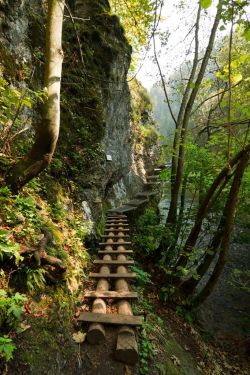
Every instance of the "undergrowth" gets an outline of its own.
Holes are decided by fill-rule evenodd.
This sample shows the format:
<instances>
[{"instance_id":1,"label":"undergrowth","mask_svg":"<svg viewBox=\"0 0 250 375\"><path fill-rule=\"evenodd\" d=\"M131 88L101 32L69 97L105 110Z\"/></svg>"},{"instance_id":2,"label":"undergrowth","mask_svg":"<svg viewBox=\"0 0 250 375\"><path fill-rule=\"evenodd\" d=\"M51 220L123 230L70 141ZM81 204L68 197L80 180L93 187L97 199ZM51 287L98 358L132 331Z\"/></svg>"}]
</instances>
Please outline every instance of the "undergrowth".
<instances>
[{"instance_id":1,"label":"undergrowth","mask_svg":"<svg viewBox=\"0 0 250 375\"><path fill-rule=\"evenodd\" d=\"M17 332L22 332L23 312L23 304L30 315L49 317L57 304L57 314L63 314L64 319L72 318L72 312L78 302L78 298L88 265L89 256L83 244L86 236L93 225L84 218L83 212L75 208L71 199L62 188L50 181L50 185L54 192L53 197L49 194L46 186L37 178L30 183L15 197L7 187L0 188L0 314L0 359L7 362L12 359L16 345L13 339ZM50 277L52 266L44 264L36 265L34 252L27 254L22 250L37 248L43 236L42 228L47 228L53 240L46 249L48 255L58 258L66 266L67 270L64 275L54 279Z\"/></svg>"}]
</instances>

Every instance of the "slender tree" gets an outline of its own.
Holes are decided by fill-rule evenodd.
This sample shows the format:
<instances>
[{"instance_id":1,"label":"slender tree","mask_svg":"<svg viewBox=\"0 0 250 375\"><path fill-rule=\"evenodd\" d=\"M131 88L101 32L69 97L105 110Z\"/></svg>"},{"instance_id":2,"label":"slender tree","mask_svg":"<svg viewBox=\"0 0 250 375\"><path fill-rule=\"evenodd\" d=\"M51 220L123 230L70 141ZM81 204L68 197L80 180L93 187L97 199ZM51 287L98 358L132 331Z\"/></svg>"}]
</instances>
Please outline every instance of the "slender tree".
<instances>
[{"instance_id":1,"label":"slender tree","mask_svg":"<svg viewBox=\"0 0 250 375\"><path fill-rule=\"evenodd\" d=\"M59 134L60 122L60 95L61 77L63 56L62 45L62 29L64 9L64 0L48 0L48 9L46 35L45 68L44 84L47 94L47 98L43 105L42 114L42 119L37 129L35 141L31 149L25 157L10 169L6 177L6 182L13 192L18 192L22 186L23 186L47 167L51 160L55 150Z\"/></svg>"},{"instance_id":2,"label":"slender tree","mask_svg":"<svg viewBox=\"0 0 250 375\"><path fill-rule=\"evenodd\" d=\"M167 220L167 224L175 224L176 220L179 194L182 182L185 153L185 146L188 128L193 106L203 79L213 47L216 33L220 21L221 13L221 9L222 1L219 1L217 7L217 11L211 31L208 43L196 78L192 90L191 87L197 70L198 62L198 43L199 35L198 37L200 13L200 4L199 6L197 14L195 38L195 52L192 69L189 78L183 97L178 117L178 130L175 134L174 143L174 152L171 176L171 200Z\"/></svg>"}]
</instances>

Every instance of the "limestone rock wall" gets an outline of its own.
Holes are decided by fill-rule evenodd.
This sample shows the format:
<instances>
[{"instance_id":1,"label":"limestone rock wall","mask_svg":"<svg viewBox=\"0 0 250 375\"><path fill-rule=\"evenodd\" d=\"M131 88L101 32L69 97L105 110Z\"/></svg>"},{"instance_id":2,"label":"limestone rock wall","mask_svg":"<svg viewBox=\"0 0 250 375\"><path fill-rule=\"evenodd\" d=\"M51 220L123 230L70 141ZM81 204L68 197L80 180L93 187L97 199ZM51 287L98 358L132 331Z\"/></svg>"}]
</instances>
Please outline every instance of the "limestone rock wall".
<instances>
[{"instance_id":1,"label":"limestone rock wall","mask_svg":"<svg viewBox=\"0 0 250 375\"><path fill-rule=\"evenodd\" d=\"M61 117L61 129L56 152L49 170L50 175L58 181L67 184L76 200L87 202L94 219L99 219L102 209L117 205L133 196L135 192L140 190L145 179L145 161L155 157L141 152L137 152L135 148L136 129L131 116L131 98L127 80L132 51L125 37L124 32L116 16L111 14L108 0L68 0L72 14L82 19L72 23L66 10L64 23L63 40L64 58L62 82ZM16 1L0 0L0 63L4 76L18 85L22 81L36 89L42 87L44 59L43 53L45 41L46 21L46 0L21 0L17 6ZM34 72L31 84L29 78L34 68ZM27 136L33 137L34 129ZM112 160L107 160L109 154Z\"/></svg>"}]
</instances>

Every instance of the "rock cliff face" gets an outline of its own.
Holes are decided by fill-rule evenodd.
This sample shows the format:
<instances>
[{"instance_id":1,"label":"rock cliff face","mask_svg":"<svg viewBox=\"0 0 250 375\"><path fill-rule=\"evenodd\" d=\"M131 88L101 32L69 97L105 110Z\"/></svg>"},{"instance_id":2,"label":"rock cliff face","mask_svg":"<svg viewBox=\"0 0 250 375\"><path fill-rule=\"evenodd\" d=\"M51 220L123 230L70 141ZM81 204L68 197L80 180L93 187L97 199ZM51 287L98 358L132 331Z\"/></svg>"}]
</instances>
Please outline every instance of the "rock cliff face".
<instances>
[{"instance_id":1,"label":"rock cliff face","mask_svg":"<svg viewBox=\"0 0 250 375\"><path fill-rule=\"evenodd\" d=\"M70 0L69 4L72 14L80 18L72 22L66 10L64 25L63 46L65 56L63 67L61 108L62 108L61 129L58 145L49 173L58 180L68 184L73 194L88 204L95 218L101 214L101 200L105 207L115 205L130 197L141 188L145 174L145 153L135 151L136 129L133 123L130 92L127 81L127 72L129 68L131 56L131 49L125 37L124 32L116 16L111 15L108 0ZM35 71L32 83L35 89L42 85L43 55L45 32L46 0L22 0L17 8L15 1L0 0L1 42L0 56L4 74L18 84L23 80L27 82L30 73L35 66Z\"/></svg>"}]
</instances>

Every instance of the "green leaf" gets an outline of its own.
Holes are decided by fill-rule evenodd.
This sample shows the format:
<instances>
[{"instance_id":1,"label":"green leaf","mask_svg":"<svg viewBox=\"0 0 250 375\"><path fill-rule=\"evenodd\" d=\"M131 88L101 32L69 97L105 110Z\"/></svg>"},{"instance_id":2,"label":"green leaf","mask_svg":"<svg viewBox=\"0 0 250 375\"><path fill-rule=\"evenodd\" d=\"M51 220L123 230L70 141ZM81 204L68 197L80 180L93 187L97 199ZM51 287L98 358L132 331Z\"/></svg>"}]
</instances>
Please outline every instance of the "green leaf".
<instances>
[{"instance_id":1,"label":"green leaf","mask_svg":"<svg viewBox=\"0 0 250 375\"><path fill-rule=\"evenodd\" d=\"M243 32L243 35L246 40L246 41L250 41L250 29L249 28L247 29Z\"/></svg>"},{"instance_id":2,"label":"green leaf","mask_svg":"<svg viewBox=\"0 0 250 375\"><path fill-rule=\"evenodd\" d=\"M211 6L212 2L212 0L201 0L200 4L201 2L201 7L205 9L209 8Z\"/></svg>"},{"instance_id":3,"label":"green leaf","mask_svg":"<svg viewBox=\"0 0 250 375\"><path fill-rule=\"evenodd\" d=\"M242 75L240 73L232 75L231 79L232 79L233 84L236 84L242 80Z\"/></svg>"}]
</instances>

